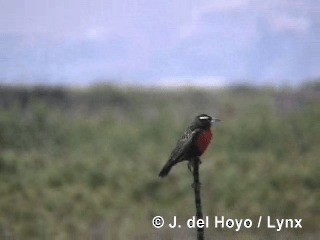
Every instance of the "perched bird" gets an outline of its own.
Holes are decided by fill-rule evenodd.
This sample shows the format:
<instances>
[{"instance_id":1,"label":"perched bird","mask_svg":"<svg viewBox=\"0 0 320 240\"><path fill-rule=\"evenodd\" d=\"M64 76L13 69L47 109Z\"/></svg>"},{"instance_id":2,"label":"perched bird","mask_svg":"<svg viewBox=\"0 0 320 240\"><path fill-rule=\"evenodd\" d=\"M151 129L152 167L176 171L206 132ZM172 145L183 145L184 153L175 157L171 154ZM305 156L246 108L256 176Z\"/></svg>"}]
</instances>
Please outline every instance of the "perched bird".
<instances>
[{"instance_id":1,"label":"perched bird","mask_svg":"<svg viewBox=\"0 0 320 240\"><path fill-rule=\"evenodd\" d=\"M189 163L194 159L199 157L204 153L211 141L213 137L213 135L210 128L213 123L220 122L221 120L216 118L212 118L211 116L204 114L200 114L202 115L198 115L187 129L182 137L179 139L175 148L172 152L167 162L160 172L158 177L165 177L169 172L174 165L180 162L185 161L189 161Z\"/></svg>"}]
</instances>

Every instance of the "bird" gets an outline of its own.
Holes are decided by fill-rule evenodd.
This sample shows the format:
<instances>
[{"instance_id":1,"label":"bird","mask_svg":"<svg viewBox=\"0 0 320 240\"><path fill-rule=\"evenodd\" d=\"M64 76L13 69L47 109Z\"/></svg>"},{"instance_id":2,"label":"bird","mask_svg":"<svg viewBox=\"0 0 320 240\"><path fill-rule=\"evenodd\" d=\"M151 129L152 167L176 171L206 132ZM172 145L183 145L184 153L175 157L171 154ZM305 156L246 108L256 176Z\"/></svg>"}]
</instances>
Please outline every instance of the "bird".
<instances>
[{"instance_id":1,"label":"bird","mask_svg":"<svg viewBox=\"0 0 320 240\"><path fill-rule=\"evenodd\" d=\"M212 124L217 123L222 121L218 118L214 118L206 114L200 114L195 117L191 124L184 133L177 143L176 146L171 153L169 159L164 166L160 172L158 177L163 177L167 176L173 166L180 162L185 161L189 161L189 165L194 159L198 159L206 150L210 143L213 138L213 134L211 130Z\"/></svg>"}]
</instances>

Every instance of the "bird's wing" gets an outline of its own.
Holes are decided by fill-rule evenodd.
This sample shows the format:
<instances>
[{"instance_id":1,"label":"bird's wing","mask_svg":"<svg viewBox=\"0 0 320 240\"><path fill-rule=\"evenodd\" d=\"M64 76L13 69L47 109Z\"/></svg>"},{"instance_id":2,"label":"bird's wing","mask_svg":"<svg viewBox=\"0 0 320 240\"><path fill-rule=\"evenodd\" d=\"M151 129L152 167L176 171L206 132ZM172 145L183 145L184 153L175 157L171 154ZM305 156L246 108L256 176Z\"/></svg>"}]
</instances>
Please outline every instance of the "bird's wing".
<instances>
[{"instance_id":1,"label":"bird's wing","mask_svg":"<svg viewBox=\"0 0 320 240\"><path fill-rule=\"evenodd\" d=\"M175 148L172 152L169 158L169 162L170 161L178 162L184 160L185 154L186 152L191 146L200 134L201 134L202 130L198 129L194 129L196 130L187 130L184 134L178 141Z\"/></svg>"}]
</instances>

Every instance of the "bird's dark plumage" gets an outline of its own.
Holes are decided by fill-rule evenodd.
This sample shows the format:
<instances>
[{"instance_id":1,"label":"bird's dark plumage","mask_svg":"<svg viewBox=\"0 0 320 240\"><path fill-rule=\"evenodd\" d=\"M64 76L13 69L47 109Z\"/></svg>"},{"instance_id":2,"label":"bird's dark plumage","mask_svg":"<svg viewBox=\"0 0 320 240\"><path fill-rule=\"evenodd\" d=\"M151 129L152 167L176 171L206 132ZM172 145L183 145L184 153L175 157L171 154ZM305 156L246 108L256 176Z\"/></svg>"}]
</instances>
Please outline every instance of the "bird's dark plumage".
<instances>
[{"instance_id":1,"label":"bird's dark plumage","mask_svg":"<svg viewBox=\"0 0 320 240\"><path fill-rule=\"evenodd\" d=\"M202 155L211 141L212 134L210 130L211 124L213 122L217 122L221 120L210 117L210 116L205 114L201 114L195 118L195 119L187 129L182 137L178 141L175 148L172 152L167 162L158 175L161 177L165 177L169 172L174 165L182 161L189 160L189 161L193 159Z\"/></svg>"}]
</instances>

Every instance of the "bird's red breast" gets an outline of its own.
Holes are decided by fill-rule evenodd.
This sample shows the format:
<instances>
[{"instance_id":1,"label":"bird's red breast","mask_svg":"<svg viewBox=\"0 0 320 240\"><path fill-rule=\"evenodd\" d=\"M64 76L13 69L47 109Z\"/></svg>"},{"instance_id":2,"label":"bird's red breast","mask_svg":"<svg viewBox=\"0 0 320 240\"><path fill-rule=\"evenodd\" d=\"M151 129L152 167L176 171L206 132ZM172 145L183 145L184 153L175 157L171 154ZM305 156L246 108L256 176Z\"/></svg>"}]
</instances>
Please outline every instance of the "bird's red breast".
<instances>
[{"instance_id":1,"label":"bird's red breast","mask_svg":"<svg viewBox=\"0 0 320 240\"><path fill-rule=\"evenodd\" d=\"M201 153L204 153L211 141L213 135L210 129L207 130L199 136L198 140L197 141L197 146Z\"/></svg>"}]
</instances>

